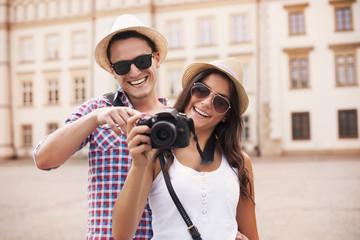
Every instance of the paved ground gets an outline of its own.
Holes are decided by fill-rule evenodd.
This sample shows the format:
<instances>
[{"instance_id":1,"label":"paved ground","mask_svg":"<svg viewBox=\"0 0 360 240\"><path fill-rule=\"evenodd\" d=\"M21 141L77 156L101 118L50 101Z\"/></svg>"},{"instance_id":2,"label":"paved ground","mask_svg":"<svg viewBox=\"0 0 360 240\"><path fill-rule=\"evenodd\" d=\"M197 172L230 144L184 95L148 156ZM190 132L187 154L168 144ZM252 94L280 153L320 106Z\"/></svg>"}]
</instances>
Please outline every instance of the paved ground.
<instances>
[{"instance_id":1,"label":"paved ground","mask_svg":"<svg viewBox=\"0 0 360 240\"><path fill-rule=\"evenodd\" d=\"M295 158L253 159L253 165L255 176L258 227L261 239L266 240L330 240L335 239L360 240L360 157L333 157L329 158L319 157L297 157ZM48 172L37 170L31 159L13 161L0 161L0 240L60 240L84 239L86 228L87 207L86 192L87 164L85 160L73 160L56 170Z\"/></svg>"}]
</instances>

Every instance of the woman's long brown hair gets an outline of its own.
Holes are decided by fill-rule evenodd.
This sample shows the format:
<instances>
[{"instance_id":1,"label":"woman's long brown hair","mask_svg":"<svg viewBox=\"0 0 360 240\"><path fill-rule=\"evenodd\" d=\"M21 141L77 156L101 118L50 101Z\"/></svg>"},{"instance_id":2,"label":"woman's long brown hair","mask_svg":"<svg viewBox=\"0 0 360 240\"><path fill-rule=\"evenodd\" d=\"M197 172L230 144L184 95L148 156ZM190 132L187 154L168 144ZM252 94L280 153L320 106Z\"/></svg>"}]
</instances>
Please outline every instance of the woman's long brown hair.
<instances>
[{"instance_id":1,"label":"woman's long brown hair","mask_svg":"<svg viewBox=\"0 0 360 240\"><path fill-rule=\"evenodd\" d=\"M228 161L230 166L238 170L238 176L240 184L240 192L242 197L245 197L254 202L251 183L249 173L245 167L245 158L242 152L241 143L241 137L243 129L243 123L242 116L238 113L239 105L237 93L236 89L234 85L227 75L215 69L210 69L199 73L188 83L179 95L174 106L179 112L184 112L191 98L191 89L194 83L201 81L209 75L215 73L227 78L231 85L230 87L231 91L230 96L231 107L226 114L226 121L225 123L221 121L214 129L217 138L216 147L218 146ZM159 150L155 156L156 160L162 152L167 160L165 167L167 172L173 162L174 158L170 150Z\"/></svg>"}]
</instances>

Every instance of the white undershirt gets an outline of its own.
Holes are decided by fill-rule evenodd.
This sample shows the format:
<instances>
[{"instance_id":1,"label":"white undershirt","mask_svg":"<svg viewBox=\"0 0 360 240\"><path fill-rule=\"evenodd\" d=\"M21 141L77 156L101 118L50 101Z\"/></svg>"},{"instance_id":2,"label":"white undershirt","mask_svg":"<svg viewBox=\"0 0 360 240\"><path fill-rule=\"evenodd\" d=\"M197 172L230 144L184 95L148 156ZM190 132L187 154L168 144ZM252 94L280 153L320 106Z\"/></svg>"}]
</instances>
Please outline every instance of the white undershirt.
<instances>
[{"instance_id":1,"label":"white undershirt","mask_svg":"<svg viewBox=\"0 0 360 240\"><path fill-rule=\"evenodd\" d=\"M170 168L169 173L173 187L180 201L186 210L194 225L198 228L203 240L235 240L237 231L236 210L240 192L238 179L236 170L230 167L225 157L223 157L219 168L211 172L199 172L183 165L175 158L173 163ZM152 239L157 240L181 240L192 239L187 230L187 227L176 207L167 189L167 188L161 171L153 182L149 197L150 206L152 210L153 219L152 223L154 235Z\"/></svg>"}]
</instances>

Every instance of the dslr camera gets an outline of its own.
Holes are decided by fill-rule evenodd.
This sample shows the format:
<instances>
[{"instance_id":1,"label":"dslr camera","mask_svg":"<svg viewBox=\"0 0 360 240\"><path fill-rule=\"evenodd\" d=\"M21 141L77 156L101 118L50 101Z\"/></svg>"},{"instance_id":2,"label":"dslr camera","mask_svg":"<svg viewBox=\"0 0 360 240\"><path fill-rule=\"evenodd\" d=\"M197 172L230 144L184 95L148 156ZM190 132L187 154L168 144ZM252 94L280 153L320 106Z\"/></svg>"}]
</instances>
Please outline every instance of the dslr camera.
<instances>
[{"instance_id":1,"label":"dslr camera","mask_svg":"<svg viewBox=\"0 0 360 240\"><path fill-rule=\"evenodd\" d=\"M162 110L156 114L152 116L148 116L143 118L138 121L138 125L146 125L151 128L150 138L151 140L152 148L163 149L178 148L182 148L188 146L191 134L190 129L191 124L193 124L192 119L188 119L184 113L179 113L175 108L167 107Z\"/></svg>"}]
</instances>

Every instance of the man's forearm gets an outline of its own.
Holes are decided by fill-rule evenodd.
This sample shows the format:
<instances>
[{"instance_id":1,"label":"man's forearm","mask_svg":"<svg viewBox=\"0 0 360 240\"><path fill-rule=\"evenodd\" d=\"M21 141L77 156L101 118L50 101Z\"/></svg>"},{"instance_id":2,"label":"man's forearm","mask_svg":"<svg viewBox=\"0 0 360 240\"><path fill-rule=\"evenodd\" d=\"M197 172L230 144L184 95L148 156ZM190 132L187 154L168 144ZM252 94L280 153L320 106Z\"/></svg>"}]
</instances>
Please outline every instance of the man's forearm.
<instances>
[{"instance_id":1,"label":"man's forearm","mask_svg":"<svg viewBox=\"0 0 360 240\"><path fill-rule=\"evenodd\" d=\"M72 156L76 151L80 145L98 126L96 118L93 114L89 114L59 129L50 135L41 146L35 156L36 162L37 167L41 169L48 169L60 166Z\"/></svg>"}]
</instances>

